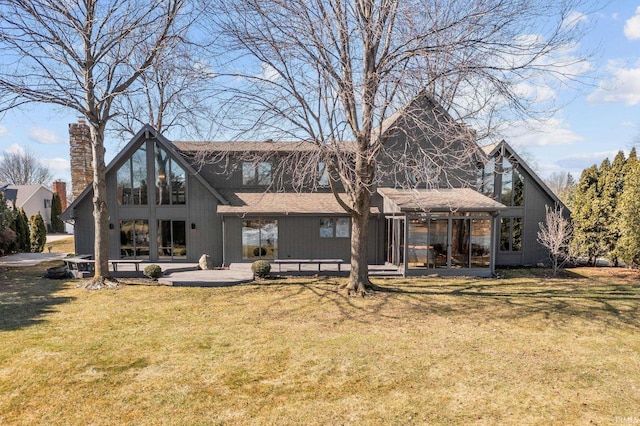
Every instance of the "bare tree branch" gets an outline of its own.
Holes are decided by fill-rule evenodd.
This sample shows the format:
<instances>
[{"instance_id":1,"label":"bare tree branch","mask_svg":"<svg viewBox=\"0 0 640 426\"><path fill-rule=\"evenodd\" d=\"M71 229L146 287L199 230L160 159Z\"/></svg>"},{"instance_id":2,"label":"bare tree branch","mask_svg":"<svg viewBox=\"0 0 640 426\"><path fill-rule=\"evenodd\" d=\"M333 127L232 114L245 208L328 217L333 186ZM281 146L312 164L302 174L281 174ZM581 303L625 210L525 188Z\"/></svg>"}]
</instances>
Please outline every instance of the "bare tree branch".
<instances>
[{"instance_id":1,"label":"bare tree branch","mask_svg":"<svg viewBox=\"0 0 640 426\"><path fill-rule=\"evenodd\" d=\"M0 0L0 54L4 58L0 67L0 112L27 102L46 103L73 109L86 119L91 131L93 162L93 199L95 226L95 275L91 285L101 286L109 276L108 263L108 214L106 208L106 195L104 149L104 136L108 123L113 117L112 105L115 99L126 94L133 84L151 65L163 50L179 42L190 21L182 18L188 13L187 0L87 0L69 1L47 0Z\"/></svg>"}]
</instances>

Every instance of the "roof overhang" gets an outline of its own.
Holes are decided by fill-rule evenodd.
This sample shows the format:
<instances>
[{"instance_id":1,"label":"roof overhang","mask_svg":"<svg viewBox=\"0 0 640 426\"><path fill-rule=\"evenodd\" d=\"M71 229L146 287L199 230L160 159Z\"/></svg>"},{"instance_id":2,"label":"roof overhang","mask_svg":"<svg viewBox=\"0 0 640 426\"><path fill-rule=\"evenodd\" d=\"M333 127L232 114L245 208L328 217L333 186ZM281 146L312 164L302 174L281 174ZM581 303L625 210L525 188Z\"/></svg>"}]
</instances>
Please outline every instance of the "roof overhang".
<instances>
[{"instance_id":1,"label":"roof overhang","mask_svg":"<svg viewBox=\"0 0 640 426\"><path fill-rule=\"evenodd\" d=\"M485 212L492 213L507 209L506 206L486 196L468 188L461 188L408 190L389 188L379 188L378 193L383 197L384 205L384 213L436 212Z\"/></svg>"},{"instance_id":2,"label":"roof overhang","mask_svg":"<svg viewBox=\"0 0 640 426\"><path fill-rule=\"evenodd\" d=\"M347 213L338 202L333 193L282 193L260 192L229 192L224 194L231 204L218 206L217 211L219 215L253 215L346 215ZM378 208L374 207L370 209L372 215L379 214ZM345 194L339 194L340 198L345 199Z\"/></svg>"}]
</instances>

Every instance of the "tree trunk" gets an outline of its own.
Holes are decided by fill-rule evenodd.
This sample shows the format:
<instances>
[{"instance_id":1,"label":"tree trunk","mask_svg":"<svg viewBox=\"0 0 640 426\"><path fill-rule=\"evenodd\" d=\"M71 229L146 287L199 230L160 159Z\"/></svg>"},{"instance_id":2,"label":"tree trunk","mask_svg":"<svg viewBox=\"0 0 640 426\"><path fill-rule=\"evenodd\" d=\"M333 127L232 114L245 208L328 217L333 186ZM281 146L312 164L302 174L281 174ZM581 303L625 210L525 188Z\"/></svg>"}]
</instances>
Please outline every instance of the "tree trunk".
<instances>
[{"instance_id":1,"label":"tree trunk","mask_svg":"<svg viewBox=\"0 0 640 426\"><path fill-rule=\"evenodd\" d=\"M357 204L354 209L356 213L352 215L351 256L351 269L349 279L346 288L347 294L364 296L371 287L368 272L368 230L370 215L371 195L368 190L362 190L357 200Z\"/></svg>"},{"instance_id":2,"label":"tree trunk","mask_svg":"<svg viewBox=\"0 0 640 426\"><path fill-rule=\"evenodd\" d=\"M98 125L90 124L91 129L93 164L93 210L95 233L94 260L95 258L95 272L93 278L87 283L86 288L95 289L106 287L111 287L115 284L110 281L110 275L108 265L109 254L108 225L109 218L107 208L106 171L104 156L105 151L104 146L104 133Z\"/></svg>"}]
</instances>

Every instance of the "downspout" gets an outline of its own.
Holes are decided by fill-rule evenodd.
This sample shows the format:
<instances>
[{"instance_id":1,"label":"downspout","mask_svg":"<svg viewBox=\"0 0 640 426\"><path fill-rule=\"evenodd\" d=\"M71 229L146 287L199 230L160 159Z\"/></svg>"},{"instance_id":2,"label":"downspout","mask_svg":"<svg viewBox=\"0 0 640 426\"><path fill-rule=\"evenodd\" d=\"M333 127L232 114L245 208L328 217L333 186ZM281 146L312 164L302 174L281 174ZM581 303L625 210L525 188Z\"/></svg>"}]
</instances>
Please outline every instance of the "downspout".
<instances>
[{"instance_id":1,"label":"downspout","mask_svg":"<svg viewBox=\"0 0 640 426\"><path fill-rule=\"evenodd\" d=\"M404 244L403 245L403 277L407 277L408 263L408 215L406 212L404 215L404 219L403 234L404 232L403 240Z\"/></svg>"},{"instance_id":2,"label":"downspout","mask_svg":"<svg viewBox=\"0 0 640 426\"><path fill-rule=\"evenodd\" d=\"M222 266L223 268L226 264L226 250L225 252L226 240L225 236L226 234L225 221L225 217L226 216L222 215Z\"/></svg>"},{"instance_id":3,"label":"downspout","mask_svg":"<svg viewBox=\"0 0 640 426\"><path fill-rule=\"evenodd\" d=\"M490 269L491 276L495 276L495 260L497 253L497 226L498 222L499 212L491 212L492 219L491 240L491 246Z\"/></svg>"}]
</instances>

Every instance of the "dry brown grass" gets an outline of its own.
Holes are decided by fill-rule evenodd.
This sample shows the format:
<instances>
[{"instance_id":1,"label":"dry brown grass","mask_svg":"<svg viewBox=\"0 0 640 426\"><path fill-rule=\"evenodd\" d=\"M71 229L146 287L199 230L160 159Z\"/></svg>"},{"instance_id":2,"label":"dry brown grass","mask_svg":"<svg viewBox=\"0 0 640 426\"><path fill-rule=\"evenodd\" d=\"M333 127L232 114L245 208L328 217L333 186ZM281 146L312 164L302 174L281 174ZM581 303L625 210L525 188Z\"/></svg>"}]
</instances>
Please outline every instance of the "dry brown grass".
<instances>
[{"instance_id":1,"label":"dry brown grass","mask_svg":"<svg viewBox=\"0 0 640 426\"><path fill-rule=\"evenodd\" d=\"M70 236L66 238L54 241L47 243L45 247L45 251L48 251L48 247L51 247L51 252L56 253L73 253L75 249L74 244L74 236Z\"/></svg>"},{"instance_id":2,"label":"dry brown grass","mask_svg":"<svg viewBox=\"0 0 640 426\"><path fill-rule=\"evenodd\" d=\"M6 271L0 281L0 424L387 424L605 424L640 421L640 318L640 285L637 274L619 269L576 269L561 278L547 279L535 270L504 271L505 279L449 279L375 280L382 289L371 298L347 298L335 290L336 280L295 279L224 288L178 288L129 284L117 290L91 292L75 288L75 283L37 279L41 267Z\"/></svg>"}]
</instances>

